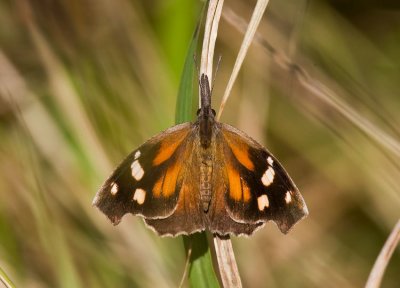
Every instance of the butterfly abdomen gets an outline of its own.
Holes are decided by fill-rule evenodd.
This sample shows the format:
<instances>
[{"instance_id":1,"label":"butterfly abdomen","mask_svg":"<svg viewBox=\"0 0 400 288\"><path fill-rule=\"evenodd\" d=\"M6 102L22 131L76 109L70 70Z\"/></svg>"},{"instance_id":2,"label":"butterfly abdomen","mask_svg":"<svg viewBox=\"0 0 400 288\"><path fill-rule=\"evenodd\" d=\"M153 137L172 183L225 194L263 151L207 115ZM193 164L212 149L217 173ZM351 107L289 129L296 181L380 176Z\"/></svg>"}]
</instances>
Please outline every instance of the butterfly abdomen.
<instances>
[{"instance_id":1,"label":"butterfly abdomen","mask_svg":"<svg viewBox=\"0 0 400 288\"><path fill-rule=\"evenodd\" d=\"M200 195L204 212L208 212L212 195L212 177L213 169L212 156L211 149L202 149L200 155L200 191Z\"/></svg>"}]
</instances>

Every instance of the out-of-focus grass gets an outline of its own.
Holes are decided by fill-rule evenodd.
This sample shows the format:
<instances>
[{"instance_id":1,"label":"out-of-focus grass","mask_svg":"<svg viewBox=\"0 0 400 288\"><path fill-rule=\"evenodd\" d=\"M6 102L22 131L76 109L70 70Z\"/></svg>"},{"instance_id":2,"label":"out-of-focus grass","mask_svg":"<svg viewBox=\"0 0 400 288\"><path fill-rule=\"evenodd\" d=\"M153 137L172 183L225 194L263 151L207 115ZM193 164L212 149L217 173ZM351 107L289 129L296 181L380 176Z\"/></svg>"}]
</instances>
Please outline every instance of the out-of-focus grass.
<instances>
[{"instance_id":1,"label":"out-of-focus grass","mask_svg":"<svg viewBox=\"0 0 400 288\"><path fill-rule=\"evenodd\" d=\"M173 124L178 83L185 55L200 7L200 3L189 1L61 1L55 2L1 1L0 9L0 266L18 287L174 287L179 283L184 269L185 256L180 239L160 238L145 228L139 218L128 216L115 228L90 204L94 194L111 169L130 151L149 137ZM245 287L359 287L363 285L385 239L399 216L400 206L399 181L400 177L399 156L362 131L337 108L332 107L297 84L290 73L279 68L260 45L253 45L222 117L223 121L234 124L268 146L287 168L303 193L311 214L288 235L282 236L273 225L268 225L249 239L235 239L234 243L239 267ZM367 1L309 1L306 13L299 17L297 12L305 5L298 1L271 1L259 31L276 49L290 55L316 80L331 88L343 103L357 115L373 123L379 130L368 131L376 136L383 131L398 145L400 141L399 120L400 11L396 1L375 2ZM218 105L242 35L222 21L216 53L224 56L213 95L214 108ZM399 282L400 255L397 249L384 278L383 287L395 287ZM226 5L247 20L253 7L247 1L230 1ZM295 27L296 49L290 47Z\"/></svg>"}]
</instances>

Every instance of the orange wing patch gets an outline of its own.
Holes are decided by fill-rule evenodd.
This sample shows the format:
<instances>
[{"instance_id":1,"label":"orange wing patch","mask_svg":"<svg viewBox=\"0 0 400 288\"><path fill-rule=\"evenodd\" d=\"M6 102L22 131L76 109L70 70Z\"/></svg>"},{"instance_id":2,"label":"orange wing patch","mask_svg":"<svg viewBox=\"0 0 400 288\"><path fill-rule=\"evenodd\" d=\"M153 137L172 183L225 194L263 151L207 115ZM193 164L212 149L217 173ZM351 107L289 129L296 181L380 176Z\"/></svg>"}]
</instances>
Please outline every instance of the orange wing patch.
<instances>
[{"instance_id":1,"label":"orange wing patch","mask_svg":"<svg viewBox=\"0 0 400 288\"><path fill-rule=\"evenodd\" d=\"M153 195L157 198L161 196L165 197L169 197L174 194L174 193L176 189L176 184L179 173L181 169L181 165L179 163L175 163L168 167L168 168L165 175L160 177L154 185L153 188Z\"/></svg>"},{"instance_id":2,"label":"orange wing patch","mask_svg":"<svg viewBox=\"0 0 400 288\"><path fill-rule=\"evenodd\" d=\"M179 145L180 145L187 135L189 133L190 129L184 129L174 133L167 138L163 139L163 140L156 156L153 161L153 165L155 166L159 165L171 157L172 155L176 150Z\"/></svg>"},{"instance_id":3,"label":"orange wing patch","mask_svg":"<svg viewBox=\"0 0 400 288\"><path fill-rule=\"evenodd\" d=\"M163 181L164 177L163 176L159 178L155 184L153 188L153 195L158 198L161 194Z\"/></svg>"},{"instance_id":4,"label":"orange wing patch","mask_svg":"<svg viewBox=\"0 0 400 288\"><path fill-rule=\"evenodd\" d=\"M178 163L174 163L173 165L169 167L164 177L164 181L162 187L162 196L167 197L169 197L174 194L174 193L176 189L176 184L179 172L181 169L181 165Z\"/></svg>"},{"instance_id":5,"label":"orange wing patch","mask_svg":"<svg viewBox=\"0 0 400 288\"><path fill-rule=\"evenodd\" d=\"M250 171L254 171L254 165L252 161L250 160L248 152L248 148L246 143L242 143L240 142L240 138L236 139L231 133L224 131L223 132L226 140L234 155L240 163Z\"/></svg>"},{"instance_id":6,"label":"orange wing patch","mask_svg":"<svg viewBox=\"0 0 400 288\"><path fill-rule=\"evenodd\" d=\"M227 174L228 172L229 186L229 193L230 197L236 201L238 201L241 199L242 195L240 179L240 177L237 171L236 171L230 167L228 167Z\"/></svg>"},{"instance_id":7,"label":"orange wing patch","mask_svg":"<svg viewBox=\"0 0 400 288\"><path fill-rule=\"evenodd\" d=\"M246 183L240 176L238 172L229 165L227 171L229 183L229 197L236 201L242 201L247 202L251 199L250 189Z\"/></svg>"}]
</instances>

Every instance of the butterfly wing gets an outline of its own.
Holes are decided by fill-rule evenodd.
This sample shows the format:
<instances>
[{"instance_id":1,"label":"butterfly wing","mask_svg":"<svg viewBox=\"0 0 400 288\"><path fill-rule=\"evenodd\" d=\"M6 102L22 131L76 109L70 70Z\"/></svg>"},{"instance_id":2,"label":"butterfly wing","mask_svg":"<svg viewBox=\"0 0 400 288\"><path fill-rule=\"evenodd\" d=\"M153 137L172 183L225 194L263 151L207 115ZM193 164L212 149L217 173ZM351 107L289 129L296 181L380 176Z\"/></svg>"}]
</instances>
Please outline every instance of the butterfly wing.
<instances>
[{"instance_id":1,"label":"butterfly wing","mask_svg":"<svg viewBox=\"0 0 400 288\"><path fill-rule=\"evenodd\" d=\"M173 214L176 209L184 177L183 173L185 165L184 158L181 156L189 157L192 150L194 136L191 123L184 123L173 127L153 137L133 152L122 162L105 182L96 195L93 204L97 207L116 225L126 213L131 213L135 215L140 215L147 219L163 219L168 217Z\"/></svg>"},{"instance_id":2,"label":"butterfly wing","mask_svg":"<svg viewBox=\"0 0 400 288\"><path fill-rule=\"evenodd\" d=\"M187 235L205 230L204 214L201 208L201 203L198 191L198 185L194 187L193 183L189 177L185 177L179 189L179 196L176 208L170 216L160 219L151 219L145 218L144 220L147 226L156 232L159 236L168 236ZM193 193L197 191L197 193Z\"/></svg>"},{"instance_id":3,"label":"butterfly wing","mask_svg":"<svg viewBox=\"0 0 400 288\"><path fill-rule=\"evenodd\" d=\"M181 153L180 160L184 163L177 188L178 194L179 194L175 210L173 212L169 217L161 219L145 219L145 223L154 230L161 236L169 236L186 235L205 230L206 226L200 192L200 177L199 168L201 164L199 155L200 149L199 148L200 142L198 137L193 137L190 147L189 146ZM193 130L193 136L198 135L198 130Z\"/></svg>"},{"instance_id":4,"label":"butterfly wing","mask_svg":"<svg viewBox=\"0 0 400 288\"><path fill-rule=\"evenodd\" d=\"M226 184L225 197L226 209L230 217L236 222L251 225L263 223L273 219L283 233L287 233L293 225L309 214L303 198L288 174L274 156L258 143L241 131L229 125L220 123L217 139L222 145L221 150L225 168L224 181Z\"/></svg>"},{"instance_id":5,"label":"butterfly wing","mask_svg":"<svg viewBox=\"0 0 400 288\"><path fill-rule=\"evenodd\" d=\"M211 182L213 186L213 195L209 210L207 214L208 229L213 233L221 235L233 234L238 236L241 235L250 235L260 227L261 227L263 223L253 223L242 221L235 221L228 211L227 206L226 196L229 191L229 186L227 174L227 168L225 162L223 153L225 144L221 141L216 141L215 148L216 153L214 153L215 159L213 169L212 181Z\"/></svg>"}]
</instances>

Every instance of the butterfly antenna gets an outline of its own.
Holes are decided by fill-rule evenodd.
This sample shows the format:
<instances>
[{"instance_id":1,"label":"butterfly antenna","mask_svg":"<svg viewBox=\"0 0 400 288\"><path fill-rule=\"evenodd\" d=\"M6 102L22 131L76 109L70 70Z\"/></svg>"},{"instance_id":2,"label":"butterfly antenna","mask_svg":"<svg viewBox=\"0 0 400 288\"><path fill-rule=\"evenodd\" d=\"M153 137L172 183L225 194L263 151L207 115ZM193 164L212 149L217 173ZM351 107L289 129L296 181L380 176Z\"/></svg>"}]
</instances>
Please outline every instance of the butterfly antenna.
<instances>
[{"instance_id":1,"label":"butterfly antenna","mask_svg":"<svg viewBox=\"0 0 400 288\"><path fill-rule=\"evenodd\" d=\"M197 78L199 82L199 86L200 84L200 72L197 60L197 55L195 54L193 54L193 61L194 61L198 76Z\"/></svg>"},{"instance_id":2,"label":"butterfly antenna","mask_svg":"<svg viewBox=\"0 0 400 288\"><path fill-rule=\"evenodd\" d=\"M219 55L218 60L216 67L216 69L212 83L211 90L211 95L213 91L216 78L220 65L220 64L222 57L223 56Z\"/></svg>"}]
</instances>

